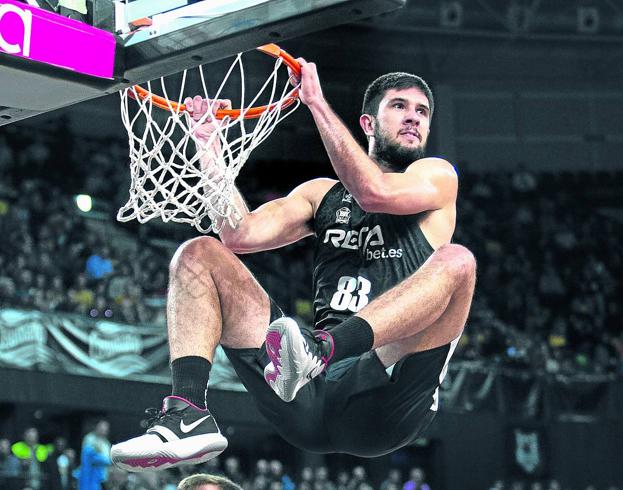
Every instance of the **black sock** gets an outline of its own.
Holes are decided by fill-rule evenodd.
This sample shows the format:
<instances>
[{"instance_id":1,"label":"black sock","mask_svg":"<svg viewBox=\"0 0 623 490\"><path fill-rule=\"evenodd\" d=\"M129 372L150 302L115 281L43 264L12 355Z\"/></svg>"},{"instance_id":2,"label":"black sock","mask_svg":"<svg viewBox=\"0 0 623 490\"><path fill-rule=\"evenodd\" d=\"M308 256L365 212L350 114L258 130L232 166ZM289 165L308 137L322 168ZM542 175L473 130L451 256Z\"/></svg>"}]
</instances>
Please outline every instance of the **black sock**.
<instances>
[{"instance_id":1,"label":"black sock","mask_svg":"<svg viewBox=\"0 0 623 490\"><path fill-rule=\"evenodd\" d=\"M335 362L350 357L356 357L372 349L374 338L374 334L372 329L368 322L362 318L357 316L352 316L334 327L326 330L333 336L334 346L334 352L330 362Z\"/></svg>"},{"instance_id":2,"label":"black sock","mask_svg":"<svg viewBox=\"0 0 623 490\"><path fill-rule=\"evenodd\" d=\"M171 361L172 381L172 395L181 397L189 401L198 407L202 409L206 408L206 394L211 364L207 359L197 356L186 356Z\"/></svg>"}]
</instances>

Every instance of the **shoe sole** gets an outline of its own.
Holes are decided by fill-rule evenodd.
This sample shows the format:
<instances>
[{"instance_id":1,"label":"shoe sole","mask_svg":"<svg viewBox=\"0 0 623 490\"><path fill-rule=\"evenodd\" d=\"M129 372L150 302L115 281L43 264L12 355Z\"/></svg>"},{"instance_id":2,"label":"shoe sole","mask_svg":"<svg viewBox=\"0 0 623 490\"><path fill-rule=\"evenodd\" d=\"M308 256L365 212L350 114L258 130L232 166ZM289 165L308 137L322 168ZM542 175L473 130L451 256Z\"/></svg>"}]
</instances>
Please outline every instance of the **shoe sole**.
<instances>
[{"instance_id":1,"label":"shoe sole","mask_svg":"<svg viewBox=\"0 0 623 490\"><path fill-rule=\"evenodd\" d=\"M266 349L270 362L264 370L264 377L266 381L280 398L284 401L289 402L293 400L300 389L311 380L306 378L305 373L311 371L315 366L308 367L297 362L297 358L304 358L305 354L298 325L291 318L281 318L276 320L269 326L266 337Z\"/></svg>"},{"instance_id":2,"label":"shoe sole","mask_svg":"<svg viewBox=\"0 0 623 490\"><path fill-rule=\"evenodd\" d=\"M219 455L226 449L228 444L227 439L220 434L205 434L165 443L156 448L149 444L144 450L137 450L131 451L125 447L128 442L115 445L111 447L111 460L114 465L124 470L132 472L138 472L150 470L162 470L183 465L197 464L205 462Z\"/></svg>"}]
</instances>

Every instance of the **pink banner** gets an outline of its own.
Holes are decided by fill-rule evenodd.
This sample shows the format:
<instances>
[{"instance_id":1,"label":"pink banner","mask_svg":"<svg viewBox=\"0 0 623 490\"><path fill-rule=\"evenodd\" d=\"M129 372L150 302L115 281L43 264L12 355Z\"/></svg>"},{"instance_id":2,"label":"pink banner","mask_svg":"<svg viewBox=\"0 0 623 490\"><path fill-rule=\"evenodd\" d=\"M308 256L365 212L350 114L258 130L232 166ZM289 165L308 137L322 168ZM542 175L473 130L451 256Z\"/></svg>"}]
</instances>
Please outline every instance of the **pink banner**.
<instances>
[{"instance_id":1,"label":"pink banner","mask_svg":"<svg viewBox=\"0 0 623 490\"><path fill-rule=\"evenodd\" d=\"M2 52L97 77L104 78L113 78L116 41L113 34L74 20L13 0L0 0L0 52Z\"/></svg>"}]
</instances>

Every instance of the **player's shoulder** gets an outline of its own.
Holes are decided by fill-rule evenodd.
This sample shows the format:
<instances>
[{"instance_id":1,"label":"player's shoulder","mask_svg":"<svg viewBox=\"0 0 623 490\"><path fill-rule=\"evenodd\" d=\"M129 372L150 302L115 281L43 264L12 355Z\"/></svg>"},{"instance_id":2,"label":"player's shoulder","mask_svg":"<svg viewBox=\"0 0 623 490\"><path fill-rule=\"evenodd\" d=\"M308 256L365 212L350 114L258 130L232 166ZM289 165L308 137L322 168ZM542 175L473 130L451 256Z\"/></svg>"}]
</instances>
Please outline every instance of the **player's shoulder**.
<instances>
[{"instance_id":1,"label":"player's shoulder","mask_svg":"<svg viewBox=\"0 0 623 490\"><path fill-rule=\"evenodd\" d=\"M417 160L409 166L408 171L422 170L434 172L447 172L455 176L457 175L455 168L449 161L441 157L426 157Z\"/></svg>"},{"instance_id":2,"label":"player's shoulder","mask_svg":"<svg viewBox=\"0 0 623 490\"><path fill-rule=\"evenodd\" d=\"M315 178L317 179L312 179L301 184L293 191L310 197L311 198L317 198L319 195L321 199L338 181L339 180L328 178Z\"/></svg>"},{"instance_id":3,"label":"player's shoulder","mask_svg":"<svg viewBox=\"0 0 623 490\"><path fill-rule=\"evenodd\" d=\"M445 180L456 181L458 180L458 175L454 166L446 159L439 157L425 157L427 158L418 159L408 167L407 172L415 172L433 178L440 178Z\"/></svg>"}]
</instances>

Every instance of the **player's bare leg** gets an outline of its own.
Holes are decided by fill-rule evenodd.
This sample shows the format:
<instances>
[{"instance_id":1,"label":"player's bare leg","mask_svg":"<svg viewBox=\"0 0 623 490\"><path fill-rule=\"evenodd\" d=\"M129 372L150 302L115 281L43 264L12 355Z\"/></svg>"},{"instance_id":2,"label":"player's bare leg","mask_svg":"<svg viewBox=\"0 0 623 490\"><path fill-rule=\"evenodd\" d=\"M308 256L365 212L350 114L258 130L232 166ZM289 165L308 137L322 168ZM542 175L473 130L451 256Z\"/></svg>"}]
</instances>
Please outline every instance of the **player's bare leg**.
<instances>
[{"instance_id":1,"label":"player's bare leg","mask_svg":"<svg viewBox=\"0 0 623 490\"><path fill-rule=\"evenodd\" d=\"M215 238L201 237L185 243L177 251L171 263L167 316L173 376L173 395L165 398L161 412L154 413L146 434L112 446L111 457L116 465L129 471L138 471L167 468L185 464L201 463L219 455L228 445L205 404L205 393L209 371L216 347L220 343L231 348L261 347L270 315L270 302L268 296L238 258Z\"/></svg>"},{"instance_id":2,"label":"player's bare leg","mask_svg":"<svg viewBox=\"0 0 623 490\"><path fill-rule=\"evenodd\" d=\"M464 246L448 244L441 247L433 253L417 272L377 298L355 315L326 333L299 333L295 322L290 319L279 319L270 326L266 339L267 347L272 362L265 370L266 380L280 397L287 401L294 399L297 391L315 376L322 372L330 359L338 360L342 358L360 354L374 347L385 365L393 364L407 354L440 346L449 343L461 334L468 315L475 284L476 264L474 257ZM367 329L371 331L368 346L365 339L351 339ZM321 342L314 339L322 336L334 338ZM315 349L309 349L312 344L318 345Z\"/></svg>"},{"instance_id":3,"label":"player's bare leg","mask_svg":"<svg viewBox=\"0 0 623 490\"><path fill-rule=\"evenodd\" d=\"M218 240L208 237L200 237L185 243L178 250L171 261L167 313L168 335L172 361L184 356L201 356L212 361L216 346L220 344L235 348L260 347L263 342L270 315L269 298L257 281L237 257Z\"/></svg>"},{"instance_id":4,"label":"player's bare leg","mask_svg":"<svg viewBox=\"0 0 623 490\"><path fill-rule=\"evenodd\" d=\"M471 253L462 247L455 245L447 245L439 249L422 267L418 272L382 295L361 311L359 315L373 325L374 335L374 346L379 357L385 366L392 365L410 353L424 351L447 344L461 335L468 317L476 282L476 263ZM455 273L454 288L446 307L438 318L429 323L445 300L435 295L446 293L440 283L446 280ZM395 316L390 318L382 312L389 307L392 301L396 301ZM392 328L396 328L395 332L388 332ZM440 286L439 290L434 289L435 285ZM427 296L431 303L425 303ZM450 261L459 262L450 265Z\"/></svg>"}]
</instances>

